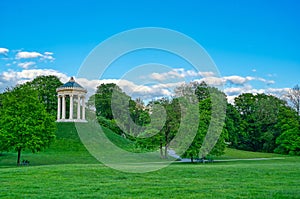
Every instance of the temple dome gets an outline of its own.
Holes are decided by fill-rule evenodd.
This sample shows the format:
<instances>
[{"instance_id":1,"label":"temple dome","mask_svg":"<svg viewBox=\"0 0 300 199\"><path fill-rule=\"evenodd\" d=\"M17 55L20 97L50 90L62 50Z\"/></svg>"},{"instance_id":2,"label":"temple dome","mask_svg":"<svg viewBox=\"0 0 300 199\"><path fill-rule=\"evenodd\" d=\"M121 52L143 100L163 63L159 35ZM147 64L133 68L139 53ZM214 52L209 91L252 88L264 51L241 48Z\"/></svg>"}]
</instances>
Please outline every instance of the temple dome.
<instances>
[{"instance_id":1,"label":"temple dome","mask_svg":"<svg viewBox=\"0 0 300 199\"><path fill-rule=\"evenodd\" d=\"M87 122L85 118L85 96L87 92L87 90L83 88L80 84L76 83L73 77L71 77L69 81L56 89L58 96L57 94L58 99L57 116L57 122ZM74 112L74 102L77 102L77 111ZM67 116L67 111L66 109L68 105L69 107L68 115ZM76 114L76 117L74 117L74 114Z\"/></svg>"},{"instance_id":2,"label":"temple dome","mask_svg":"<svg viewBox=\"0 0 300 199\"><path fill-rule=\"evenodd\" d=\"M71 77L69 81L64 84L56 89L57 92L62 91L69 90L73 90L82 91L86 93L87 92L86 89L85 89L79 84L75 81L73 77Z\"/></svg>"}]
</instances>

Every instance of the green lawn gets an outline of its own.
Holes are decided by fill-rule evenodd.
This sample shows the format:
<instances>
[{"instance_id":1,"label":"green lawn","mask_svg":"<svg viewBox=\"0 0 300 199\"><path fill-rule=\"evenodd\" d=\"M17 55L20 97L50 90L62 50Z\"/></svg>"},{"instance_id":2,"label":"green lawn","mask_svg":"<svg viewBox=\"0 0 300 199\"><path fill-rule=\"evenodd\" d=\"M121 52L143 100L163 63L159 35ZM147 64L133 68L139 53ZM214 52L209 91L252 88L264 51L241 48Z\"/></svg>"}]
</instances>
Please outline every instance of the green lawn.
<instances>
[{"instance_id":1,"label":"green lawn","mask_svg":"<svg viewBox=\"0 0 300 199\"><path fill-rule=\"evenodd\" d=\"M227 149L226 154L219 159L237 159L281 157L285 159L275 160L249 161L221 162L192 164L188 163L174 163L163 169L148 173L126 173L114 170L96 161L86 150L80 142L75 129L71 124L59 124L58 138L50 148L42 152L34 154L25 151L22 158L30 160L30 166L15 167L16 153L3 153L0 157L0 198L134 198L232 198L300 198L300 157L281 156L276 154L256 153ZM131 144L119 136L113 135L108 130L106 133L120 145Z\"/></svg>"},{"instance_id":2,"label":"green lawn","mask_svg":"<svg viewBox=\"0 0 300 199\"><path fill-rule=\"evenodd\" d=\"M277 161L273 160L267 161L241 163L237 162L231 163L194 164L187 164L179 163L173 164L166 168L155 172L140 174L123 173L109 168L100 164L74 164L26 167L14 168L2 168L0 171L0 179L1 183L0 192L0 197L9 198L74 198L78 197L103 198L133 198L134 196L140 198L197 198L201 197L210 198L300 198L299 180L300 178L300 162L298 158L287 158L289 159Z\"/></svg>"}]
</instances>

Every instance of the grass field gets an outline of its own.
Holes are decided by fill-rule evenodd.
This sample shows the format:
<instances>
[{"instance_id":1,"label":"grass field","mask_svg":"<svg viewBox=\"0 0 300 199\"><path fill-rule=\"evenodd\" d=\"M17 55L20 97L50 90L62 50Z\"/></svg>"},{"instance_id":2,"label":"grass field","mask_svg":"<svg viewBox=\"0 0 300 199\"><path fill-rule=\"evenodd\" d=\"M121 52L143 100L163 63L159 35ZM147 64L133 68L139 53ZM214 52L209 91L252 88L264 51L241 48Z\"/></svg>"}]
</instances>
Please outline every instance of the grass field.
<instances>
[{"instance_id":1,"label":"grass field","mask_svg":"<svg viewBox=\"0 0 300 199\"><path fill-rule=\"evenodd\" d=\"M256 153L227 149L226 154L219 159L227 159L269 158L278 157L285 158L278 160L246 161L224 162L218 162L202 164L174 163L163 169L154 172L137 174L120 172L105 166L94 159L86 150L81 143L76 133L76 129L71 124L60 124L57 139L51 147L43 152L32 154L24 151L23 158L30 160L30 166L15 167L16 153L3 153L0 157L0 198L197 198L201 197L206 198L300 198L300 157L281 156L274 154ZM111 134L112 139L116 139L121 146L127 142L120 137Z\"/></svg>"}]
</instances>

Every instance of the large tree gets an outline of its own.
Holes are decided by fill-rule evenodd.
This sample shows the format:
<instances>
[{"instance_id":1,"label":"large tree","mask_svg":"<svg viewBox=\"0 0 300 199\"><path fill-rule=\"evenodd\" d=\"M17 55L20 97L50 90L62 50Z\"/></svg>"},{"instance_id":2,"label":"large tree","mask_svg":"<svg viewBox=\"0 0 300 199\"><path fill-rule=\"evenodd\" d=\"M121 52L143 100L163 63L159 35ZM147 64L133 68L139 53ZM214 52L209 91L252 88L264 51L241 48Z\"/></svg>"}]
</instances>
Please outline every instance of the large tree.
<instances>
[{"instance_id":1,"label":"large tree","mask_svg":"<svg viewBox=\"0 0 300 199\"><path fill-rule=\"evenodd\" d=\"M227 136L226 141L229 145L229 147L236 148L240 145L240 141L243 136L243 132L241 129L241 124L242 122L241 117L239 113L233 105L228 103L227 105L226 114L225 124L224 129L225 127L228 133L228 138Z\"/></svg>"},{"instance_id":2,"label":"large tree","mask_svg":"<svg viewBox=\"0 0 300 199\"><path fill-rule=\"evenodd\" d=\"M2 143L6 143L5 148L6 151L13 149L18 153L17 161L17 165L20 165L21 152L26 149L28 149L34 152L42 150L45 147L49 146L50 142L55 138L55 131L56 127L54 117L49 114L46 110L44 105L41 101L38 96L38 91L27 84L25 85L20 85L11 90L4 93L1 98L0 119L0 139Z\"/></svg>"},{"instance_id":3,"label":"large tree","mask_svg":"<svg viewBox=\"0 0 300 199\"><path fill-rule=\"evenodd\" d=\"M199 105L199 123L196 136L193 141L185 152L182 157L190 158L192 162L197 158L206 158L207 155L216 155L218 156L224 154L225 146L226 148L225 139L228 137L226 128L222 128L223 126L221 119L212 115L212 105L211 98L200 100ZM209 130L210 124L217 128L211 128L212 132L213 139L208 138L207 141L206 146L203 145L206 136ZM215 131L220 130L221 128L222 132L220 133ZM211 148L211 144L213 147Z\"/></svg>"},{"instance_id":4,"label":"large tree","mask_svg":"<svg viewBox=\"0 0 300 199\"><path fill-rule=\"evenodd\" d=\"M286 126L289 122L285 119L288 114L290 110L286 103L275 96L263 94L253 94L247 93L239 96L235 99L235 106L240 113L242 119L241 123L241 127L242 133L239 142L238 148L241 149L255 151L274 152L274 149L278 146L279 142L275 140L285 131L289 130L293 127ZM283 129L279 126L284 126L289 129Z\"/></svg>"},{"instance_id":5,"label":"large tree","mask_svg":"<svg viewBox=\"0 0 300 199\"><path fill-rule=\"evenodd\" d=\"M282 106L281 108L280 106L280 113L278 119L278 121L275 127L277 133L276 142L276 147L274 151L277 153L295 155L300 155L300 126L298 121L299 117L295 110L291 108L286 106Z\"/></svg>"},{"instance_id":6,"label":"large tree","mask_svg":"<svg viewBox=\"0 0 300 199\"><path fill-rule=\"evenodd\" d=\"M226 105L226 95L221 91L214 87L209 86L204 82L199 83L197 82L190 82L192 83L182 85L174 90L177 97L184 97L193 103L199 103L199 123L196 136L193 141L185 152L182 156L184 157L191 158L192 162L196 158L204 158L208 155L219 155L223 154L226 146L225 142L228 138L227 129L223 128L224 124L225 113ZM216 107L212 107L213 104Z\"/></svg>"},{"instance_id":7,"label":"large tree","mask_svg":"<svg viewBox=\"0 0 300 199\"><path fill-rule=\"evenodd\" d=\"M112 97L113 93L122 93L122 91L120 87L113 83L108 83L110 84L102 84L98 86L96 91L95 98L95 102L96 114L97 116L101 116L105 118L110 120L114 119L112 110L111 105L112 107Z\"/></svg>"},{"instance_id":8,"label":"large tree","mask_svg":"<svg viewBox=\"0 0 300 199\"><path fill-rule=\"evenodd\" d=\"M44 104L47 112L54 116L56 116L57 112L57 96L56 89L63 84L59 79L58 77L53 75L48 75L50 76L39 76L34 79L30 82L26 83L28 84L35 88L38 92L38 96L39 98Z\"/></svg>"}]
</instances>

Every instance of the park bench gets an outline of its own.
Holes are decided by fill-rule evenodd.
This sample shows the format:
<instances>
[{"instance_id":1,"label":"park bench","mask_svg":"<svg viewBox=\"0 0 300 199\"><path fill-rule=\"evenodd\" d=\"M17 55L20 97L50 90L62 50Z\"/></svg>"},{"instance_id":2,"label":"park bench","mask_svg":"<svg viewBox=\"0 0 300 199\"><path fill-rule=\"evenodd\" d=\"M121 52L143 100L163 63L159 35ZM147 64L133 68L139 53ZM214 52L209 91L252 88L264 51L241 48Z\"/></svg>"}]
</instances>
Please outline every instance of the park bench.
<instances>
[{"instance_id":1,"label":"park bench","mask_svg":"<svg viewBox=\"0 0 300 199\"><path fill-rule=\"evenodd\" d=\"M28 160L24 160L21 162L21 166L29 166L29 162L30 163Z\"/></svg>"}]
</instances>

